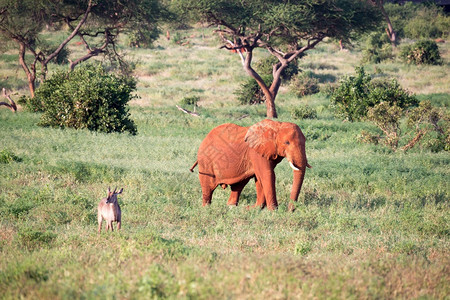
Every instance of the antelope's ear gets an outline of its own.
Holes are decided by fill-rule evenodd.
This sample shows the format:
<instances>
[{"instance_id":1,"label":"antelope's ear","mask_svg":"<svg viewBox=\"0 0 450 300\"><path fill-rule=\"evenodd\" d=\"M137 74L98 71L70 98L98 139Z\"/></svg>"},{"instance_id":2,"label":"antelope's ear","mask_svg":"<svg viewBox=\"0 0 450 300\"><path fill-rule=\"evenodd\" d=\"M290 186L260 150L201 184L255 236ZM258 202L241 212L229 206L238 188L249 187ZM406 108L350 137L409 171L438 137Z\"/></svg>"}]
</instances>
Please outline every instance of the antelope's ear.
<instances>
[{"instance_id":1,"label":"antelope's ear","mask_svg":"<svg viewBox=\"0 0 450 300\"><path fill-rule=\"evenodd\" d=\"M119 192L115 193L117 194L121 194L123 192L123 188L121 188Z\"/></svg>"},{"instance_id":2,"label":"antelope's ear","mask_svg":"<svg viewBox=\"0 0 450 300\"><path fill-rule=\"evenodd\" d=\"M245 137L245 141L249 147L253 149L264 157L268 159L277 159L277 148L276 144L278 127L279 127L279 122L274 121L266 119L253 125L249 128L247 133Z\"/></svg>"}]
</instances>

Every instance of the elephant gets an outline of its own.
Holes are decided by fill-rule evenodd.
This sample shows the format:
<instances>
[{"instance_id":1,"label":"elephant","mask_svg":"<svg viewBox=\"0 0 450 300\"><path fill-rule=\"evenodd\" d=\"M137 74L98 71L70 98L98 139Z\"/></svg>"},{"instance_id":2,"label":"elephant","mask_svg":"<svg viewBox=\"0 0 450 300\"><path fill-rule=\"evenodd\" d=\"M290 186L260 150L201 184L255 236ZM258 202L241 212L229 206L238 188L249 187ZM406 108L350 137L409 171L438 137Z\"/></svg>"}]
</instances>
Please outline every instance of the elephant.
<instances>
[{"instance_id":1,"label":"elephant","mask_svg":"<svg viewBox=\"0 0 450 300\"><path fill-rule=\"evenodd\" d=\"M293 182L290 199L297 201L304 179L306 167L311 168L307 161L305 149L305 137L298 125L293 123L276 121L269 119L265 119L249 127L244 127L229 123L220 125L210 131L200 145L197 156L197 160L190 169L191 173L198 164L199 178L202 190L203 206L211 205L213 191L220 185L223 189L230 185L231 192L227 205L232 206L237 206L241 192L251 178L255 178L257 197L254 207L265 208L272 210L277 209L278 205L275 186L275 175L274 168L286 157L293 170ZM293 203L289 202L289 211L294 209Z\"/></svg>"}]
</instances>

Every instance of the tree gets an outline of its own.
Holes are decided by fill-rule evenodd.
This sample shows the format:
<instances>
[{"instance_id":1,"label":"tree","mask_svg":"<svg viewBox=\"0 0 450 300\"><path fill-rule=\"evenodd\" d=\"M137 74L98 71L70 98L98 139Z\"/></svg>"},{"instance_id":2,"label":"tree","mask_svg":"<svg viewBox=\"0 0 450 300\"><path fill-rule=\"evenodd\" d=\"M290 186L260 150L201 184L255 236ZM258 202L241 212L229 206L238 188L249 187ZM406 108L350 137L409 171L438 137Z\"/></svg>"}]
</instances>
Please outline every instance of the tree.
<instances>
[{"instance_id":1,"label":"tree","mask_svg":"<svg viewBox=\"0 0 450 300\"><path fill-rule=\"evenodd\" d=\"M7 41L12 41L19 49L19 62L27 76L30 93L34 98L37 77L39 70L42 82L47 75L49 63L58 56L73 38L79 37L86 50L86 55L70 60L70 70L74 69L76 65L100 54L107 56L118 62L123 71L126 71L126 65L116 46L118 34L131 30L145 32L158 30L156 26L164 11L158 0L81 0L77 1L69 0L49 0L45 1L37 0L0 0L0 37ZM68 36L56 47L48 47L47 43L41 34L45 28L52 30L63 28L68 28ZM32 55L32 59L26 58L27 53Z\"/></svg>"},{"instance_id":2,"label":"tree","mask_svg":"<svg viewBox=\"0 0 450 300\"><path fill-rule=\"evenodd\" d=\"M394 30L390 19L389 16L384 8L384 0L369 0L377 7L378 7L384 18L387 24L387 28L385 29L388 37L393 47L396 47L397 39L397 34Z\"/></svg>"},{"instance_id":3,"label":"tree","mask_svg":"<svg viewBox=\"0 0 450 300\"><path fill-rule=\"evenodd\" d=\"M211 26L217 26L216 33L221 37L223 44L222 48L239 53L244 70L257 81L266 98L267 116L271 118L277 118L275 101L281 82L281 73L290 63L299 58L307 51L312 49L327 37L340 39L347 41L355 35L374 29L380 19L377 8L365 1L357 0L294 0L290 1L276 0L265 1L261 0L211 0L207 1L189 0L173 0L175 7L187 13L193 20L204 22ZM255 48L262 48L278 59L272 68L273 81L269 86L260 75L251 67Z\"/></svg>"}]
</instances>

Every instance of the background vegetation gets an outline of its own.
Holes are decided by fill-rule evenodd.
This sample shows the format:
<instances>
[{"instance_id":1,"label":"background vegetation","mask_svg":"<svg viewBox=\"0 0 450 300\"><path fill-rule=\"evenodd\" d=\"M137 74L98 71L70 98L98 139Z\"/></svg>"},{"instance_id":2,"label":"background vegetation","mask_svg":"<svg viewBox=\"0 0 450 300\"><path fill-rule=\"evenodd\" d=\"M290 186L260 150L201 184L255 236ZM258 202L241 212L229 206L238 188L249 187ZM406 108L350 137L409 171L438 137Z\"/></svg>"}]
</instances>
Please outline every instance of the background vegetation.
<instances>
[{"instance_id":1,"label":"background vegetation","mask_svg":"<svg viewBox=\"0 0 450 300\"><path fill-rule=\"evenodd\" d=\"M297 122L307 137L306 149L312 169L308 170L296 210L291 214L287 210L292 171L284 161L277 168L277 191L281 205L276 212L247 210L246 206L255 203L256 192L252 182L244 189L240 205L232 210L225 205L230 190L217 189L210 208L201 208L201 191L197 176L187 171L195 160L199 143L214 126L227 122L248 126L264 118L266 111L263 105L239 105L234 93L247 78L240 64L238 55L219 48L211 29L177 30L185 46L163 38L157 39L153 49L127 48L129 57L136 65L138 98L131 100L129 113L138 130L138 135L100 133L87 130L45 128L37 126L41 115L22 110L15 114L4 108L0 109L0 294L5 299L36 298L182 298L210 299L225 298L254 299L303 298L426 298L443 299L450 294L450 270L449 155L447 151L434 152L423 143L404 153L385 146L357 142L362 130L377 132L377 126L366 121L344 122L334 116L328 92L345 75L353 74L364 55L358 48L341 52L336 41L327 41L298 61L298 67L317 79L321 92L300 98L287 85L281 87L277 100L279 120ZM365 65L366 72L380 78L395 78L402 88L414 93L419 100L429 100L432 105L448 111L450 89L449 44L438 44L443 65L422 65L406 64L398 58ZM96 207L109 185L125 188L119 199L122 208L123 228L120 232L96 234ZM0 85L24 92L27 88L14 52L5 52L0 57ZM197 105L198 118L179 112L175 104ZM69 48L72 53L83 52L83 47L73 42ZM51 66L55 71L63 66Z\"/></svg>"}]
</instances>

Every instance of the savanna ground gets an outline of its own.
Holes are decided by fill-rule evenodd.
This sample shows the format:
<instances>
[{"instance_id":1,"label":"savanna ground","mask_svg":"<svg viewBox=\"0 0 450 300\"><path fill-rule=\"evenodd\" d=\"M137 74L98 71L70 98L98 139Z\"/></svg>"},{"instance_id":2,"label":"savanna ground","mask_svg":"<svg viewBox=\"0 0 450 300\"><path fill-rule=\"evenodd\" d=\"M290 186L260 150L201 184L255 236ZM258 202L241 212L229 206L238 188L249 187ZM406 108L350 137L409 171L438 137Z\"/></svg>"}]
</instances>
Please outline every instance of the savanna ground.
<instances>
[{"instance_id":1,"label":"savanna ground","mask_svg":"<svg viewBox=\"0 0 450 300\"><path fill-rule=\"evenodd\" d=\"M256 193L252 180L245 189L238 207L231 209L226 206L229 190L216 189L211 207L201 208L201 191L197 175L189 172L200 142L213 127L228 122L248 126L264 118L265 106L239 106L233 93L247 77L241 67L239 57L219 49L210 28L179 32L189 40L189 45L181 46L161 38L154 49L127 49L137 66L139 99L131 101L130 112L138 127L138 135L97 133L80 130L43 128L36 125L39 115L21 110L15 114L4 108L0 109L0 149L3 159L0 169L0 297L6 299L67 299L162 298L227 299L322 299L401 298L444 299L450 296L450 275L449 152L435 153L417 146L407 153L356 142L361 130L376 130L373 124L362 122L348 123L334 118L328 97L322 93L298 99L284 86L276 102L280 120L297 122L307 137L307 155L313 169L308 170L296 209L293 213L286 211L293 172L285 161L276 168L279 210L247 210L246 206L255 203ZM438 106L448 107L450 103L449 44L440 44L444 66L411 66L395 60L365 67L369 73L397 78L403 87ZM300 61L300 68L314 72L324 82L337 82L342 75L353 73L362 56L357 49L340 52L336 44L329 42L320 46ZM97 234L96 229L96 207L108 186L125 188L119 199L122 209L123 227L120 232ZM0 56L0 82L2 86L26 93L23 71L17 65L15 52L9 52ZM199 118L181 113L175 106L185 96L200 96ZM292 120L292 108L305 103L317 109L319 118L311 120ZM82 51L74 42L71 51Z\"/></svg>"}]
</instances>

